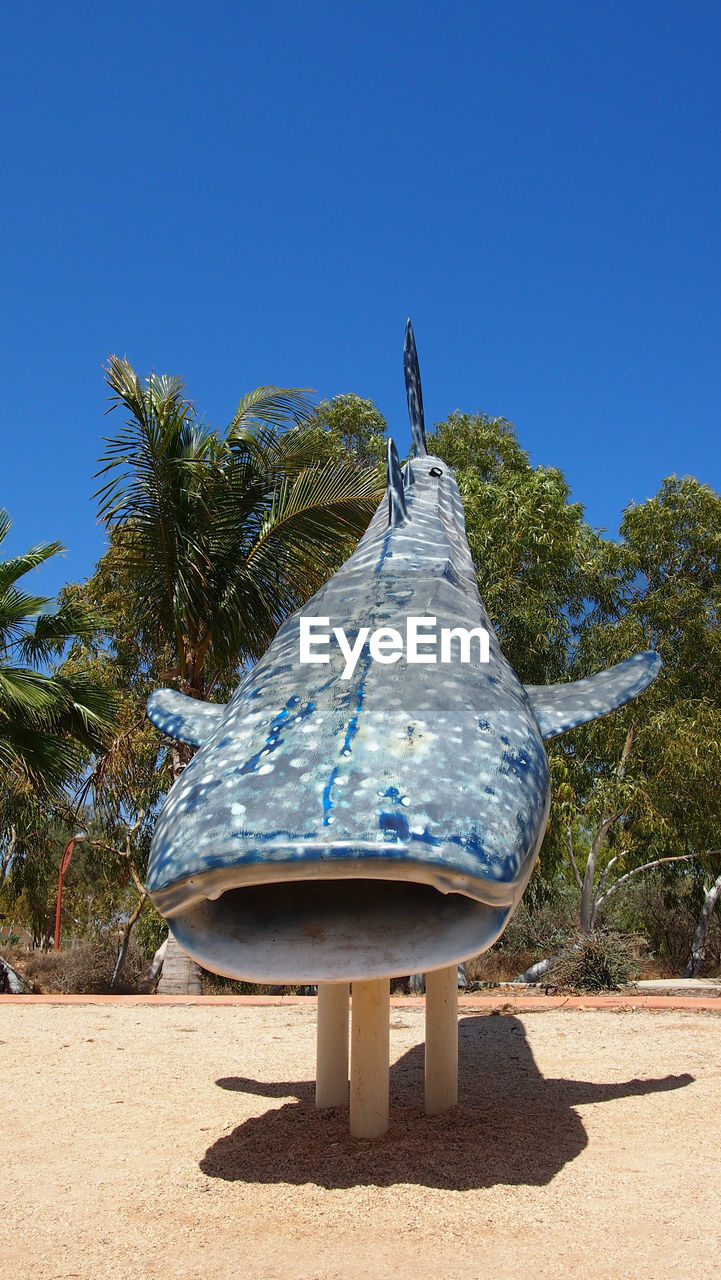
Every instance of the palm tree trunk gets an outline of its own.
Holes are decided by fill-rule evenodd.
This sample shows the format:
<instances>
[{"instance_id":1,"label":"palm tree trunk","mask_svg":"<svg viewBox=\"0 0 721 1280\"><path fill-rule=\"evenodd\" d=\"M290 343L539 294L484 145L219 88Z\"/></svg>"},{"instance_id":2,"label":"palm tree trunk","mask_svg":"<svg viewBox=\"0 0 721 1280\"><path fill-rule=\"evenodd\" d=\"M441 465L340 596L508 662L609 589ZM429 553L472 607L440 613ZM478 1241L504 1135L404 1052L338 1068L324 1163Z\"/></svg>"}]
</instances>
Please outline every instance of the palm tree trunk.
<instances>
[{"instance_id":1,"label":"palm tree trunk","mask_svg":"<svg viewBox=\"0 0 721 1280\"><path fill-rule=\"evenodd\" d=\"M202 973L200 968L169 932L161 976L157 988L158 994L202 994Z\"/></svg>"}]
</instances>

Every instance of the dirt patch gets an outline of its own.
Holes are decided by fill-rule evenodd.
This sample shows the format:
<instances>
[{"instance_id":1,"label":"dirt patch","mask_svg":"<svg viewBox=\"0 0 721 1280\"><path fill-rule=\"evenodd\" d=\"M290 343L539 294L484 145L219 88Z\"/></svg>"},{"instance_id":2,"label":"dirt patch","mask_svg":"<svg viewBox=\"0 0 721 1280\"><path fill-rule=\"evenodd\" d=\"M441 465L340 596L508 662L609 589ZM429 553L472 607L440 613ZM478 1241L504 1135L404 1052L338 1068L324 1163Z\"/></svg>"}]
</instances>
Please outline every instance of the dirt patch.
<instances>
[{"instance_id":1,"label":"dirt patch","mask_svg":"<svg viewBox=\"0 0 721 1280\"><path fill-rule=\"evenodd\" d=\"M379 1143L355 1142L347 1136L347 1113L314 1111L315 1004L305 1002L286 1006L39 1005L3 1003L0 1013L0 1069L3 1081L3 1166L0 1225L0 1277L165 1280L170 1277L246 1280L354 1280L365 1277L423 1280L477 1280L491 1269L497 1277L557 1280L559 1274L588 1278L715 1276L721 1128L718 1016L696 1012L567 1010L505 1015L461 1013L461 1096L458 1109L432 1120L423 1115L423 1010L414 1004L392 1014L391 1131Z\"/></svg>"}]
</instances>

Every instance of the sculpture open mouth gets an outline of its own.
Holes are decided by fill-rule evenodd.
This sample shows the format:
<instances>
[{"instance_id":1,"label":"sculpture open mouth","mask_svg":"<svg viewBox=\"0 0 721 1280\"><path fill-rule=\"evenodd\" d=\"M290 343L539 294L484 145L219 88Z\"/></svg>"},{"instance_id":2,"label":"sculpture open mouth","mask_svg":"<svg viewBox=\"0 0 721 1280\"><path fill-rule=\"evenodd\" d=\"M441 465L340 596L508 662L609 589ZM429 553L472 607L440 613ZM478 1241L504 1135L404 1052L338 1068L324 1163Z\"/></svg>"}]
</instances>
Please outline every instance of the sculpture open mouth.
<instances>
[{"instance_id":1,"label":"sculpture open mouth","mask_svg":"<svg viewBox=\"0 0 721 1280\"><path fill-rule=\"evenodd\" d=\"M421 972L457 963L487 949L497 939L507 922L513 906L482 901L459 892L442 892L432 884L397 878L397 865L392 879L380 876L335 875L333 879L287 879L230 887L210 898L192 894L168 920L179 943L202 965L225 976L254 982L288 984L361 980L397 973Z\"/></svg>"}]
</instances>

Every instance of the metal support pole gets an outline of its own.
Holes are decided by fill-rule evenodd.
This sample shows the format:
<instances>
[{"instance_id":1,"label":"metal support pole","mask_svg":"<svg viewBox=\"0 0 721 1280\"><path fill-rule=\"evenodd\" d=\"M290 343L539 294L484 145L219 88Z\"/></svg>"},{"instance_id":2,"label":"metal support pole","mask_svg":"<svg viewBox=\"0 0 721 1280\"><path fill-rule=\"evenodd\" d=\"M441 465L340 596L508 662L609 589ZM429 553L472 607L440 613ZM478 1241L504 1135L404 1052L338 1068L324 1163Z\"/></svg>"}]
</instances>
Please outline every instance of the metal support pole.
<instances>
[{"instance_id":1,"label":"metal support pole","mask_svg":"<svg viewBox=\"0 0 721 1280\"><path fill-rule=\"evenodd\" d=\"M390 982L387 978L352 982L351 1076L350 1089L350 1134L358 1138L376 1138L386 1133L389 1122L389 1048Z\"/></svg>"},{"instance_id":2,"label":"metal support pole","mask_svg":"<svg viewBox=\"0 0 721 1280\"><path fill-rule=\"evenodd\" d=\"M458 1002L457 965L426 973L426 1032L425 1055L425 1112L429 1115L437 1115L455 1105L458 1100Z\"/></svg>"},{"instance_id":3,"label":"metal support pole","mask_svg":"<svg viewBox=\"0 0 721 1280\"><path fill-rule=\"evenodd\" d=\"M349 1093L348 1070L349 1004L350 987L348 983L328 983L318 983L316 1087L315 1104L318 1109L347 1105Z\"/></svg>"}]
</instances>

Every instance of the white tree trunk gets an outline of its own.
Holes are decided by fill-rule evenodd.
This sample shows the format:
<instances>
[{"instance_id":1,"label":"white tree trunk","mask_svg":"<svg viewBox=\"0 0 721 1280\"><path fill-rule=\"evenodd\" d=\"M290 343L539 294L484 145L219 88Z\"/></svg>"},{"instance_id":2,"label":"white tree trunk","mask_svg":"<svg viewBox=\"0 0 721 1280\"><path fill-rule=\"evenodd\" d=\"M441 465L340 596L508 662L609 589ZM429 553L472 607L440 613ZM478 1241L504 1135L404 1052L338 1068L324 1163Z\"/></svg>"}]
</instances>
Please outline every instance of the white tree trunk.
<instances>
[{"instance_id":1,"label":"white tree trunk","mask_svg":"<svg viewBox=\"0 0 721 1280\"><path fill-rule=\"evenodd\" d=\"M711 918L716 902L721 894L721 874L707 891L703 906L699 916L692 945L691 956L682 976L684 978L694 978L699 974L705 961L707 936Z\"/></svg>"},{"instance_id":2,"label":"white tree trunk","mask_svg":"<svg viewBox=\"0 0 721 1280\"><path fill-rule=\"evenodd\" d=\"M25 994L32 991L32 985L7 962L0 956L0 992L6 992L10 994Z\"/></svg>"},{"instance_id":3,"label":"white tree trunk","mask_svg":"<svg viewBox=\"0 0 721 1280\"><path fill-rule=\"evenodd\" d=\"M141 990L145 992L151 992L155 991L162 969L167 947L167 937L157 950L150 965L143 976L141 983Z\"/></svg>"}]
</instances>

